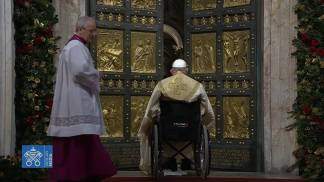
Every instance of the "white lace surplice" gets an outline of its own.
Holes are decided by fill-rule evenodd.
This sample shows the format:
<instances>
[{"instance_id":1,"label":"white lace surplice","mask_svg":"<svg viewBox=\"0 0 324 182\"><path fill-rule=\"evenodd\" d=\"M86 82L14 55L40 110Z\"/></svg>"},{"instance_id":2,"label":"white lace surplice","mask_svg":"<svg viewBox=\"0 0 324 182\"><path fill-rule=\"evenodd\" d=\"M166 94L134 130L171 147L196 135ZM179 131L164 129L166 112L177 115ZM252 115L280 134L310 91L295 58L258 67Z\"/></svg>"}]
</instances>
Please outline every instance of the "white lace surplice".
<instances>
[{"instance_id":1,"label":"white lace surplice","mask_svg":"<svg viewBox=\"0 0 324 182\"><path fill-rule=\"evenodd\" d=\"M94 68L89 50L84 44L77 40L72 40L63 49L59 59L57 70L56 81L53 104L49 127L47 132L49 136L66 137L74 136L84 134L96 134L100 135L104 134L105 130L98 93L99 75L98 71Z\"/></svg>"}]
</instances>

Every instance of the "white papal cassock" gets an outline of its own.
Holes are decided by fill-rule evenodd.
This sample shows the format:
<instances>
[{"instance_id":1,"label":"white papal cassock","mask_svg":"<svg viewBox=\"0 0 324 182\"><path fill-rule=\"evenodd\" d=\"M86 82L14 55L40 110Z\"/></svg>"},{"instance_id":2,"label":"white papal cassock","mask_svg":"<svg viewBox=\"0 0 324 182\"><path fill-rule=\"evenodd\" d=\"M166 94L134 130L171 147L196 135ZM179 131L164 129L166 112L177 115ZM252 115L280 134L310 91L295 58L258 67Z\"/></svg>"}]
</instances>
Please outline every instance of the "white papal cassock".
<instances>
[{"instance_id":1,"label":"white papal cassock","mask_svg":"<svg viewBox=\"0 0 324 182\"><path fill-rule=\"evenodd\" d=\"M63 49L60 55L57 70L55 89L53 104L50 121L50 124L47 131L49 136L63 137L67 137L85 134L95 134L100 135L105 133L105 130L98 93L99 85L99 72L94 68L93 61L88 48L81 42L77 40L71 40Z\"/></svg>"},{"instance_id":2,"label":"white papal cassock","mask_svg":"<svg viewBox=\"0 0 324 182\"><path fill-rule=\"evenodd\" d=\"M148 136L150 133L153 118L154 118L160 114L159 98L163 95L163 96L171 99L183 101L188 102L193 102L197 100L197 99L201 99L201 114L203 119L202 121L209 129L215 126L215 116L211 105L205 90L202 84L180 72L177 72L177 74L162 80L158 83L154 89L150 99L143 119L141 125L139 129L138 136L140 140L140 154L141 156L139 168L147 174L150 173L151 158L150 149L150 145Z\"/></svg>"}]
</instances>

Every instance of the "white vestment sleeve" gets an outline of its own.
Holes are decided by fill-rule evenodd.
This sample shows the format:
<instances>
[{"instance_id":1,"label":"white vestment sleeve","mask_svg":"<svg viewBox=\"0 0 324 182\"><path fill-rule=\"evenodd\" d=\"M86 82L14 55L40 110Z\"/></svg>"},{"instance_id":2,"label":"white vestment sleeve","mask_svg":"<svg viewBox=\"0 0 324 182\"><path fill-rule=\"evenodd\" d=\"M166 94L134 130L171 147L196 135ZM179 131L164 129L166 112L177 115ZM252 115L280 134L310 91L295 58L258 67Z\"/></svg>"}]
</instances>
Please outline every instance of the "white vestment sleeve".
<instances>
[{"instance_id":1,"label":"white vestment sleeve","mask_svg":"<svg viewBox=\"0 0 324 182\"><path fill-rule=\"evenodd\" d=\"M88 89L93 93L98 93L99 91L99 75L98 71L94 68L91 62L90 55L89 55L79 47L75 46L70 49L69 54L69 63L67 64L70 64L69 68L71 69L72 77L73 75L73 80L77 83Z\"/></svg>"},{"instance_id":2,"label":"white vestment sleeve","mask_svg":"<svg viewBox=\"0 0 324 182\"><path fill-rule=\"evenodd\" d=\"M160 109L159 103L159 99L161 95L161 92L159 88L159 82L156 87L154 89L147 106L144 117L141 123L141 125L139 129L138 135L140 142L140 158L141 156L139 167L145 174L149 174L150 173L151 157L150 145L149 138L150 130L152 126L153 120L153 118L159 115Z\"/></svg>"},{"instance_id":3,"label":"white vestment sleeve","mask_svg":"<svg viewBox=\"0 0 324 182\"><path fill-rule=\"evenodd\" d=\"M161 95L161 92L159 88L159 84L157 84L153 91L149 101L142 121L139 130L138 135L139 137L144 135L147 136L150 132L151 127L153 118L159 115L160 110L159 103L159 99Z\"/></svg>"},{"instance_id":4,"label":"white vestment sleeve","mask_svg":"<svg viewBox=\"0 0 324 182\"><path fill-rule=\"evenodd\" d=\"M204 88L202 86L201 89L201 108L203 117L203 121L202 121L204 125L206 125L209 130L214 127L215 127L215 116L213 110L213 109L210 102L206 92Z\"/></svg>"}]
</instances>

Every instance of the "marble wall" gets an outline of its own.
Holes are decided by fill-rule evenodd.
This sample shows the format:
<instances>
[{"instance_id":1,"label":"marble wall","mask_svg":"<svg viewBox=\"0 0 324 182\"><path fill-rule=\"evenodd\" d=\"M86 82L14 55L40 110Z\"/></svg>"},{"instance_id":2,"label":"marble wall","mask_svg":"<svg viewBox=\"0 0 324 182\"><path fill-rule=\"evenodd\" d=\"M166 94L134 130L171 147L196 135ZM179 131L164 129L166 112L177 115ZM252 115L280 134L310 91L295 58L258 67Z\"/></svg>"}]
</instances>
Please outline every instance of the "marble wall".
<instances>
[{"instance_id":1,"label":"marble wall","mask_svg":"<svg viewBox=\"0 0 324 182\"><path fill-rule=\"evenodd\" d=\"M15 145L15 127L14 92L14 82L15 78L14 65L15 56L14 45L15 47L14 38L14 28L12 20L13 14L13 1L0 1L0 156L13 154Z\"/></svg>"},{"instance_id":2,"label":"marble wall","mask_svg":"<svg viewBox=\"0 0 324 182\"><path fill-rule=\"evenodd\" d=\"M59 19L59 23L56 24L54 34L61 37L62 38L58 41L58 45L60 49L63 48L66 43L73 34L75 31L75 25L77 21L78 17L86 15L88 1L86 0L53 0L53 4L56 10L56 14L57 14Z\"/></svg>"},{"instance_id":3,"label":"marble wall","mask_svg":"<svg viewBox=\"0 0 324 182\"><path fill-rule=\"evenodd\" d=\"M296 161L292 153L297 146L296 141L296 134L295 130L290 131L286 131L285 127L292 123L293 119L288 119L289 115L288 112L292 110L292 105L296 96L296 76L295 72L296 68L296 60L290 55L294 50L292 43L292 39L296 36L296 32L294 28L297 24L297 18L294 12L293 8L296 3L296 0L264 0L263 5L263 84L262 90L263 94L264 133L264 165L266 173L286 173L286 169Z\"/></svg>"}]
</instances>

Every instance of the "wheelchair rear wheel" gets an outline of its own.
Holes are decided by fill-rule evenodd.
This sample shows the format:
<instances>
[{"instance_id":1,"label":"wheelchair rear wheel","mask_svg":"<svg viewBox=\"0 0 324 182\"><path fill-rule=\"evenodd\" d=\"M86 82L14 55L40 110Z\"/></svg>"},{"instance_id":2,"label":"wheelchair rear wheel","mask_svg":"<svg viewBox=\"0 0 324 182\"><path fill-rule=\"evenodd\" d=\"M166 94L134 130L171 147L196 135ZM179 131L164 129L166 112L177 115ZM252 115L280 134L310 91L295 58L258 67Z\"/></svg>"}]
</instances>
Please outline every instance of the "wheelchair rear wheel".
<instances>
[{"instance_id":1,"label":"wheelchair rear wheel","mask_svg":"<svg viewBox=\"0 0 324 182\"><path fill-rule=\"evenodd\" d=\"M209 147L209 139L208 132L206 126L202 126L202 129L200 139L198 143L197 141L195 152L195 167L197 175L202 177L205 180L209 173L210 156Z\"/></svg>"},{"instance_id":2,"label":"wheelchair rear wheel","mask_svg":"<svg viewBox=\"0 0 324 182\"><path fill-rule=\"evenodd\" d=\"M158 127L155 123L152 134L151 147L151 166L152 176L156 179L154 180L158 180L161 174L160 168L159 165L159 148L158 131Z\"/></svg>"}]
</instances>

